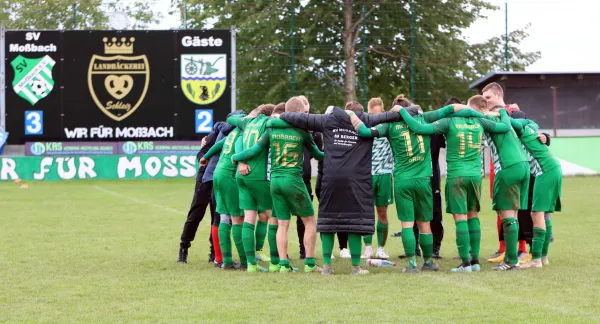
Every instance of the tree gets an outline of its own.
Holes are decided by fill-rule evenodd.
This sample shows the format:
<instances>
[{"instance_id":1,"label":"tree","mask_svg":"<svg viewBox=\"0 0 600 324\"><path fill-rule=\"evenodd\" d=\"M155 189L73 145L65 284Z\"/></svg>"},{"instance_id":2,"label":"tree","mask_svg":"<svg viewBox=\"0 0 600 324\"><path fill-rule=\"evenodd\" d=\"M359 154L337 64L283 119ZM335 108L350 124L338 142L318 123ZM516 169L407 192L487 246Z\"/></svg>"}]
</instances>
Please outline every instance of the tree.
<instances>
[{"instance_id":1,"label":"tree","mask_svg":"<svg viewBox=\"0 0 600 324\"><path fill-rule=\"evenodd\" d=\"M414 16L411 16L411 0L400 1L372 0L333 0L329 1L311 0L186 0L186 25L192 28L229 28L234 25L237 30L237 72L238 106L250 109L262 103L283 101L293 94L304 94L308 96L312 106L321 111L330 104L343 105L342 101L356 100L357 95L381 96L388 103L399 93L408 94L411 87L411 38L414 34L414 74L415 100L425 108L439 106L448 96L469 96L468 84L491 71L504 66L503 37L497 37L481 44L470 45L461 32L482 16L482 10L496 8L482 0L413 1ZM511 70L521 70L541 57L539 53L524 53L517 47L527 35L526 30L516 30L509 35L509 56ZM173 0L173 7L183 10L182 0ZM414 28L411 34L411 19L414 19Z\"/></svg>"},{"instance_id":2,"label":"tree","mask_svg":"<svg viewBox=\"0 0 600 324\"><path fill-rule=\"evenodd\" d=\"M150 23L158 21L159 16L155 15L151 8L155 1L136 1L131 3L115 0L82 0L78 2L59 0L47 0L43 1L29 0L0 0L0 8L8 8L0 13L0 23L4 24L7 29L108 29L108 13L118 11L126 14L132 23L130 28L146 28Z\"/></svg>"}]
</instances>

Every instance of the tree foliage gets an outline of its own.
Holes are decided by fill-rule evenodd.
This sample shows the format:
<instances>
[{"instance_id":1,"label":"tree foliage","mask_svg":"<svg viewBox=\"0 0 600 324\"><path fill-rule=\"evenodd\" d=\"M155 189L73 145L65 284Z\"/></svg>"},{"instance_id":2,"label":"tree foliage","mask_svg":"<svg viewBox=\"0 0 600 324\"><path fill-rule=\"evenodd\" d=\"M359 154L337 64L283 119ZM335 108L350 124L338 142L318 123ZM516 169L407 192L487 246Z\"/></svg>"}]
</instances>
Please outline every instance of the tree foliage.
<instances>
[{"instance_id":1,"label":"tree foliage","mask_svg":"<svg viewBox=\"0 0 600 324\"><path fill-rule=\"evenodd\" d=\"M124 12L130 19L130 28L136 29L145 28L151 23L156 22L159 17L153 13L152 6L155 1L144 1L138 0L130 2L115 0L83 0L75 2L60 0L46 0L42 1L30 0L0 0L0 23L4 24L7 29L108 29L108 14L112 12Z\"/></svg>"},{"instance_id":2,"label":"tree foliage","mask_svg":"<svg viewBox=\"0 0 600 324\"><path fill-rule=\"evenodd\" d=\"M321 1L317 0L185 0L187 26L193 28L229 28L234 25L237 30L237 74L238 106L249 109L262 103L283 101L293 93L307 95L313 106L321 111L330 104L343 105L343 101L358 97L361 103L366 91L369 97L381 96L387 104L399 93L410 94L411 60L411 13L409 1L343 0ZM465 97L472 93L468 88L469 83L494 70L502 70L504 66L504 37L496 37L479 44L468 44L462 32L482 16L482 10L496 8L481 0L414 1L414 23L415 100L425 108L439 106L450 96ZM520 42L527 37L526 29L513 31L509 36L509 65L511 70L522 70L540 57L540 52L526 53L519 49ZM183 10L182 0L174 0L172 5ZM344 46L348 38L352 42L350 49ZM355 65L355 70L348 69L349 64ZM348 88L358 92L348 94Z\"/></svg>"}]
</instances>

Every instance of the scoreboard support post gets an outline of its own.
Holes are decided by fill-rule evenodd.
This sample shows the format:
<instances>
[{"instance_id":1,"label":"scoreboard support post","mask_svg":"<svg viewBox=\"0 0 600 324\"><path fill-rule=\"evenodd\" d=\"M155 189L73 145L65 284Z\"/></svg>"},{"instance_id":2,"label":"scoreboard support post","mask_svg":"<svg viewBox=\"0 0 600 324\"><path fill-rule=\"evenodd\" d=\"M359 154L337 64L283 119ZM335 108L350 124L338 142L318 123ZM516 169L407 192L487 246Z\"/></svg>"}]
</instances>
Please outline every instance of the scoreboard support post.
<instances>
[{"instance_id":1,"label":"scoreboard support post","mask_svg":"<svg viewBox=\"0 0 600 324\"><path fill-rule=\"evenodd\" d=\"M0 25L0 131L6 131L5 117L6 113L5 100L5 93L6 89L5 84L6 75L5 66L5 29L4 25Z\"/></svg>"},{"instance_id":2,"label":"scoreboard support post","mask_svg":"<svg viewBox=\"0 0 600 324\"><path fill-rule=\"evenodd\" d=\"M236 111L236 31L235 26L232 26L231 29L231 82L231 112Z\"/></svg>"}]
</instances>

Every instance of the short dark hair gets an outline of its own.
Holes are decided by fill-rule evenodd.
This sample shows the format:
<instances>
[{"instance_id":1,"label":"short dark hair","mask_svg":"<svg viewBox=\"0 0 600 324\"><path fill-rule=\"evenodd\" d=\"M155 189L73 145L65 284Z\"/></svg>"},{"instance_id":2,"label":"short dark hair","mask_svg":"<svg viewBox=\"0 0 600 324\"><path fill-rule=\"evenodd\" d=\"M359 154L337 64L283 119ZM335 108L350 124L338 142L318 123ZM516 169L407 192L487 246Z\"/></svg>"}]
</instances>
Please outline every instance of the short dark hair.
<instances>
[{"instance_id":1,"label":"short dark hair","mask_svg":"<svg viewBox=\"0 0 600 324\"><path fill-rule=\"evenodd\" d=\"M283 114L281 113L285 112L285 102L281 102L276 105L272 113L273 114Z\"/></svg>"},{"instance_id":2,"label":"short dark hair","mask_svg":"<svg viewBox=\"0 0 600 324\"><path fill-rule=\"evenodd\" d=\"M445 105L458 104L462 104L462 102L459 98L455 97L453 97L449 98L446 102Z\"/></svg>"},{"instance_id":3,"label":"short dark hair","mask_svg":"<svg viewBox=\"0 0 600 324\"><path fill-rule=\"evenodd\" d=\"M399 94L394 100L392 104L392 108L397 105L405 108L409 107L413 105L413 103L409 100L402 94Z\"/></svg>"},{"instance_id":4,"label":"short dark hair","mask_svg":"<svg viewBox=\"0 0 600 324\"><path fill-rule=\"evenodd\" d=\"M497 93L502 97L503 97L503 90L500 84L496 83L497 82L493 82L488 84L482 89L482 93L487 91L490 90L491 90Z\"/></svg>"},{"instance_id":5,"label":"short dark hair","mask_svg":"<svg viewBox=\"0 0 600 324\"><path fill-rule=\"evenodd\" d=\"M345 110L350 110L356 113L357 112L364 112L364 107L359 103L355 101L352 101L345 104Z\"/></svg>"},{"instance_id":6,"label":"short dark hair","mask_svg":"<svg viewBox=\"0 0 600 324\"><path fill-rule=\"evenodd\" d=\"M271 116L275 107L275 105L271 104L266 104L259 106L260 110L260 113L263 114L267 116Z\"/></svg>"}]
</instances>

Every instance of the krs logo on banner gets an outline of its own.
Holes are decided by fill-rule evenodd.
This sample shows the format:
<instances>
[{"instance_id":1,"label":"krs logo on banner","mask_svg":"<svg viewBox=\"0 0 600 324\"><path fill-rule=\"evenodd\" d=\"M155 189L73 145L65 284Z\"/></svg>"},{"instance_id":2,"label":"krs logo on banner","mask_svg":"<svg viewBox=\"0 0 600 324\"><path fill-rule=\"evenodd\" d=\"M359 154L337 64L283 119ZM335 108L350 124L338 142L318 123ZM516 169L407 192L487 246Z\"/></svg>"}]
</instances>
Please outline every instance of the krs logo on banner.
<instances>
[{"instance_id":1,"label":"krs logo on banner","mask_svg":"<svg viewBox=\"0 0 600 324\"><path fill-rule=\"evenodd\" d=\"M101 111L113 120L120 121L133 114L143 101L147 91L150 80L150 73L149 64L146 55L132 56L125 56L120 54L133 54L134 37L117 39L117 37L108 38L104 36L104 54L119 54L113 56L103 56L95 55L91 58L88 74L88 84L91 96Z\"/></svg>"}]
</instances>

